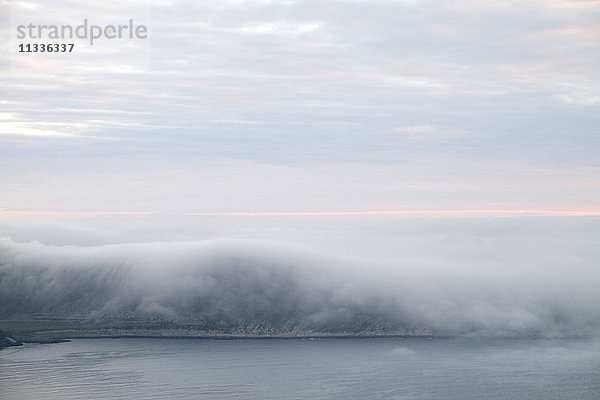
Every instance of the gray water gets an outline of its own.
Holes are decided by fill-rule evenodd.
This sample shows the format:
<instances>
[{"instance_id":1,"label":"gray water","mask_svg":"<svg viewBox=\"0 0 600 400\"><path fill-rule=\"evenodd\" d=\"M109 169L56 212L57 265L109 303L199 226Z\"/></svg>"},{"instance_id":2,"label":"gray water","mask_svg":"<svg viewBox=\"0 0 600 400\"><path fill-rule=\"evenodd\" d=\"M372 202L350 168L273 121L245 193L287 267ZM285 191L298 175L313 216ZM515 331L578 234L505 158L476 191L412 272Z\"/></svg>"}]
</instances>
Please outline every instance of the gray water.
<instances>
[{"instance_id":1,"label":"gray water","mask_svg":"<svg viewBox=\"0 0 600 400\"><path fill-rule=\"evenodd\" d=\"M81 339L59 344L32 344L0 351L0 398L4 400L25 399L347 399L600 399L600 341L533 339L307 339L221 340L199 339L137 339Z\"/></svg>"}]
</instances>

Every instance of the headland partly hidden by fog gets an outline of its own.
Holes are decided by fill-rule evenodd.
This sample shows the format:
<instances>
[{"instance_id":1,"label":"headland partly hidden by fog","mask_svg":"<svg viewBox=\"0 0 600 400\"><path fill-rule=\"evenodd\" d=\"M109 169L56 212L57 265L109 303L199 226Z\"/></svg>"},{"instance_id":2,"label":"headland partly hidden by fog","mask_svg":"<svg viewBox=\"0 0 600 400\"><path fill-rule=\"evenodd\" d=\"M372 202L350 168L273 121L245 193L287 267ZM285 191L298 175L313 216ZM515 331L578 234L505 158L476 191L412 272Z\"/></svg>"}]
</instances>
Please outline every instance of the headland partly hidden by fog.
<instances>
[{"instance_id":1,"label":"headland partly hidden by fog","mask_svg":"<svg viewBox=\"0 0 600 400\"><path fill-rule=\"evenodd\" d=\"M167 219L127 216L60 222L3 219L0 229L0 328L13 336L33 338L136 335L159 336L240 336L249 337L337 335L363 336L382 335L585 336L596 336L600 331L600 217L535 217L448 219L363 217L265 218L252 217Z\"/></svg>"}]
</instances>

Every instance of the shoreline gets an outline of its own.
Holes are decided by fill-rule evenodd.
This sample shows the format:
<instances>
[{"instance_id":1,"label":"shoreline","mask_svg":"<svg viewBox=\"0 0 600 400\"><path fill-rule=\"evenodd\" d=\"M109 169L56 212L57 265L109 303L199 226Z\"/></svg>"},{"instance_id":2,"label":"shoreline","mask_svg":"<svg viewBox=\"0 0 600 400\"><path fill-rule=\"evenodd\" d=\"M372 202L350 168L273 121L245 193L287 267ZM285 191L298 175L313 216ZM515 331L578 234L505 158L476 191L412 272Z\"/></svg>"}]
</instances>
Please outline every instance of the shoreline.
<instances>
[{"instance_id":1,"label":"shoreline","mask_svg":"<svg viewBox=\"0 0 600 400\"><path fill-rule=\"evenodd\" d=\"M241 340L245 339L260 340L265 340L282 339L286 340L309 339L374 339L383 338L406 339L452 339L456 337L451 335L419 335L379 334L353 335L348 334L334 335L325 334L305 335L230 335L226 334L204 335L158 335L121 334L117 335L101 335L79 336L74 336L64 337L68 340L81 339L175 339L198 339L221 340Z\"/></svg>"},{"instance_id":2,"label":"shoreline","mask_svg":"<svg viewBox=\"0 0 600 400\"><path fill-rule=\"evenodd\" d=\"M25 344L52 344L69 342L78 339L90 340L97 339L169 339L174 340L185 339L208 340L312 340L335 339L446 339L453 339L457 336L449 335L415 335L393 334L368 334L362 335L340 334L290 335L235 335L223 334L201 335L153 335L131 334L70 336L46 338L24 338L12 336L4 333L0 335L0 349L21 346Z\"/></svg>"},{"instance_id":3,"label":"shoreline","mask_svg":"<svg viewBox=\"0 0 600 400\"><path fill-rule=\"evenodd\" d=\"M23 346L25 344L49 344L64 343L80 339L88 340L101 339L160 339L179 340L183 339L204 340L217 340L221 341L234 340L316 340L339 339L389 339L422 340L426 339L433 340L447 340L465 337L475 338L524 340L529 339L556 339L558 338L535 336L491 336L433 335L382 334L359 334L355 335L347 334L325 334L303 335L237 335L223 334L201 335L154 335L132 334L70 336L46 338L24 338L16 337L5 334L0 337L0 351L4 348ZM584 337L574 336L562 337L560 339L584 339Z\"/></svg>"}]
</instances>

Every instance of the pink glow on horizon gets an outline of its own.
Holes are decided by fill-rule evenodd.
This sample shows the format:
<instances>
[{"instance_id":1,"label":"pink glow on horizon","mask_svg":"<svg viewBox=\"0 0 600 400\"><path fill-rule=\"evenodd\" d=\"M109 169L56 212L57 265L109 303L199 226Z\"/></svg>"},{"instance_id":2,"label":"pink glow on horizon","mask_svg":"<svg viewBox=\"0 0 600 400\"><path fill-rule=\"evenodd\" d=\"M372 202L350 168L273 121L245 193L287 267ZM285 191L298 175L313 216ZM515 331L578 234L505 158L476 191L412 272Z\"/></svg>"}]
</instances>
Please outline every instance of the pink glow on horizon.
<instances>
[{"instance_id":1,"label":"pink glow on horizon","mask_svg":"<svg viewBox=\"0 0 600 400\"><path fill-rule=\"evenodd\" d=\"M574 210L507 210L485 209L466 210L460 209L458 210L376 210L360 211L298 212L234 212L212 213L193 213L187 215L200 216L306 216L381 216L432 217L437 217L490 216L587 216L600 215L600 211Z\"/></svg>"}]
</instances>

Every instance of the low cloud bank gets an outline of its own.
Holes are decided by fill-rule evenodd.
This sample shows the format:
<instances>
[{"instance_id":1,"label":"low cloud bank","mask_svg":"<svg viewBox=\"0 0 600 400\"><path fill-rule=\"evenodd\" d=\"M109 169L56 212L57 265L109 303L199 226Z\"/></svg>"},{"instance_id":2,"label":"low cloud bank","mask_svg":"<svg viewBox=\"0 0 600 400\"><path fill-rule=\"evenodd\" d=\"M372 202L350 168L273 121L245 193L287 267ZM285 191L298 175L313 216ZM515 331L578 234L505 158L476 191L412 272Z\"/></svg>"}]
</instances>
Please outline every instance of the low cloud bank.
<instances>
[{"instance_id":1,"label":"low cloud bank","mask_svg":"<svg viewBox=\"0 0 600 400\"><path fill-rule=\"evenodd\" d=\"M31 242L16 242L7 237L0 239L0 319L34 316L79 318L114 323L121 321L153 320L169 328L186 327L208 332L267 334L335 333L342 334L397 333L427 334L432 333L514 335L594 335L600 333L600 276L597 253L588 229L548 230L545 237L532 236L532 230L495 230L492 235L470 227L457 235L448 233L443 241L452 243L444 253L447 257L427 257L429 241L419 251L423 256L358 256L353 252L328 251L322 247L285 243L263 239L221 239L175 242L129 243L87 246L60 246ZM514 245L506 246L506 237L511 237Z\"/></svg>"}]
</instances>

